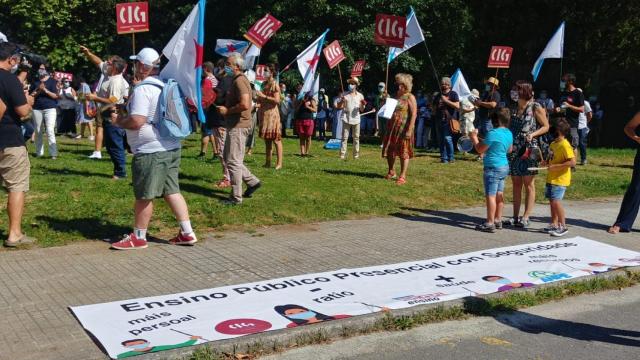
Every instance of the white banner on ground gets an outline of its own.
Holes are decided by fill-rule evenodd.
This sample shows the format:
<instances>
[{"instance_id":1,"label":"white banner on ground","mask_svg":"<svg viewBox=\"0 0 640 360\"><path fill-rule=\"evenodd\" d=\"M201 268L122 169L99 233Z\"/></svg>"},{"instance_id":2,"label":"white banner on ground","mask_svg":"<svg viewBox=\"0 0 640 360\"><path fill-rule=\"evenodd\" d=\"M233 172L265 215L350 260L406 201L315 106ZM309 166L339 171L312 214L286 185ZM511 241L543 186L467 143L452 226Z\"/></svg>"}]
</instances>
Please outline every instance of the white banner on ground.
<instances>
[{"instance_id":1,"label":"white banner on ground","mask_svg":"<svg viewBox=\"0 0 640 360\"><path fill-rule=\"evenodd\" d=\"M627 250L582 238L581 237L514 246L426 260L304 275L182 293L75 307L70 308L86 330L96 338L112 358L121 358L278 329L289 328L376 312L386 309L397 309L477 295L495 293L604 272L628 266L640 266L640 253Z\"/></svg>"}]
</instances>

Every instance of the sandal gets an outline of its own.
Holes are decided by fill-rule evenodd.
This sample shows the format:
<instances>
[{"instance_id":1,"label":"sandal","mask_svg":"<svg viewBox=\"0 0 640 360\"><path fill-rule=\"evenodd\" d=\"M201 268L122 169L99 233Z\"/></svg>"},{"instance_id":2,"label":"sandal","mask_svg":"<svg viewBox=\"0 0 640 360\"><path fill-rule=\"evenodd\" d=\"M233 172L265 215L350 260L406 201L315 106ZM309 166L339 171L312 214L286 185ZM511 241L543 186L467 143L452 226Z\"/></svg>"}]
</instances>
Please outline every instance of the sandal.
<instances>
[{"instance_id":1,"label":"sandal","mask_svg":"<svg viewBox=\"0 0 640 360\"><path fill-rule=\"evenodd\" d=\"M613 225L606 231L610 234L616 234L620 232L621 230L619 226L617 225Z\"/></svg>"},{"instance_id":2,"label":"sandal","mask_svg":"<svg viewBox=\"0 0 640 360\"><path fill-rule=\"evenodd\" d=\"M218 188L227 188L231 186L230 181L225 179L221 180L215 185Z\"/></svg>"},{"instance_id":3,"label":"sandal","mask_svg":"<svg viewBox=\"0 0 640 360\"><path fill-rule=\"evenodd\" d=\"M404 185L406 183L406 179L403 177L399 177L396 181L396 185Z\"/></svg>"},{"instance_id":4,"label":"sandal","mask_svg":"<svg viewBox=\"0 0 640 360\"><path fill-rule=\"evenodd\" d=\"M396 177L396 174L394 170L390 170L392 171L389 171L387 175L384 178L388 180L393 179Z\"/></svg>"},{"instance_id":5,"label":"sandal","mask_svg":"<svg viewBox=\"0 0 640 360\"><path fill-rule=\"evenodd\" d=\"M4 246L7 247L16 247L22 245L32 244L35 243L36 239L28 236L24 233L18 240L11 242L7 240L4 241Z\"/></svg>"}]
</instances>

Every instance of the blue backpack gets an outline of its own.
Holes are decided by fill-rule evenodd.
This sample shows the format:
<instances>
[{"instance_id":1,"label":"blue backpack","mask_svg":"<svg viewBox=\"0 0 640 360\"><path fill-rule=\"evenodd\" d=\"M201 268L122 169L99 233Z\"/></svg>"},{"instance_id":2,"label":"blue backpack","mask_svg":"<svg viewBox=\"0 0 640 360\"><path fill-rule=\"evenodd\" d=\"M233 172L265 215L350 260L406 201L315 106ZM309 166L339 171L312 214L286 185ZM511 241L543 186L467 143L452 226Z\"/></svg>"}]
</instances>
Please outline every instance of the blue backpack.
<instances>
[{"instance_id":1,"label":"blue backpack","mask_svg":"<svg viewBox=\"0 0 640 360\"><path fill-rule=\"evenodd\" d=\"M186 104L184 95L175 79L169 79L165 81L163 86L151 81L143 81L138 85L152 85L162 90L159 100L160 109L159 120L154 124L158 129L161 137L170 137L178 139L183 139L190 135L192 131L189 112Z\"/></svg>"}]
</instances>

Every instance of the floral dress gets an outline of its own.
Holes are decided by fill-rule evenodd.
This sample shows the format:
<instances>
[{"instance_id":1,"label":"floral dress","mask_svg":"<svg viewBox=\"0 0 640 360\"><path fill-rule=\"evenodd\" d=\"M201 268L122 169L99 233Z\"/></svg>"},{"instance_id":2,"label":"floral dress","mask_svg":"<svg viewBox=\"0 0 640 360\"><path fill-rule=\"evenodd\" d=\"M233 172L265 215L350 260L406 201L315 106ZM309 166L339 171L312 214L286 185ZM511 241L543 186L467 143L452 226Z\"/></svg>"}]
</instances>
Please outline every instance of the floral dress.
<instances>
[{"instance_id":1,"label":"floral dress","mask_svg":"<svg viewBox=\"0 0 640 360\"><path fill-rule=\"evenodd\" d=\"M410 118L409 99L412 94L405 94L398 99L398 103L391 118L387 123L385 134L383 138L383 143L382 156L386 157L390 156L397 157L401 159L409 159L414 157L413 150L414 135L412 130L409 138L405 137L406 132L409 128L410 124Z\"/></svg>"},{"instance_id":2,"label":"floral dress","mask_svg":"<svg viewBox=\"0 0 640 360\"><path fill-rule=\"evenodd\" d=\"M535 117L535 112L541 106L537 103L533 101L527 104L522 114L518 116L516 111L513 112L509 128L513 136L513 150L508 156L511 176L528 176L537 175L538 171L529 171L528 168L533 167L538 167L542 158L548 151L548 145L540 138L534 138L531 142L527 142L526 136L538 130L539 126Z\"/></svg>"},{"instance_id":3,"label":"floral dress","mask_svg":"<svg viewBox=\"0 0 640 360\"><path fill-rule=\"evenodd\" d=\"M282 132L281 128L280 113L278 105L279 105L270 100L262 99L258 98L260 106L257 111L258 122L259 126L259 136L265 140L273 140L277 141L281 140ZM273 97L276 92L276 87L269 84L265 84L267 85L263 91L264 95L268 97Z\"/></svg>"}]
</instances>

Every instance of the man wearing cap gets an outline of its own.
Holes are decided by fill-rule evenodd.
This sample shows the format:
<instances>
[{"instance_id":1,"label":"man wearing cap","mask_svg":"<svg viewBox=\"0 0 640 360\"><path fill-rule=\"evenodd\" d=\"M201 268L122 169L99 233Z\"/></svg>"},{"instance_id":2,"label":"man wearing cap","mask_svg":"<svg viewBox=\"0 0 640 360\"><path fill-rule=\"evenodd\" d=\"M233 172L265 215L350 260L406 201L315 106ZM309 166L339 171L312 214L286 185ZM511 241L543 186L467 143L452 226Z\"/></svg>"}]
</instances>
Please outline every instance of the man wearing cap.
<instances>
[{"instance_id":1,"label":"man wearing cap","mask_svg":"<svg viewBox=\"0 0 640 360\"><path fill-rule=\"evenodd\" d=\"M114 180L126 177L126 157L124 145L124 130L113 125L112 122L117 116L117 105L125 104L124 103L129 91L129 85L123 76L127 64L124 59L118 56L111 56L107 61L103 61L84 46L79 47L90 62L97 66L102 72L104 79L97 90L97 94L90 94L86 95L86 99L90 101L94 101L100 104L98 114L96 118L96 129L95 150L88 158L97 159L102 159L101 151L103 138L108 153L114 166Z\"/></svg>"},{"instance_id":2,"label":"man wearing cap","mask_svg":"<svg viewBox=\"0 0 640 360\"><path fill-rule=\"evenodd\" d=\"M161 136L156 125L160 120L159 102L164 83L158 76L159 72L160 56L156 51L150 48L144 48L136 55L130 58L136 61L135 78L142 80L134 88L127 106L126 115L120 110L114 124L126 130L128 142L133 153L132 170L132 179L136 201L134 206L135 218L134 231L119 241L111 245L112 249L125 250L147 248L146 234L153 212L153 199L163 197L173 212L181 228L177 235L168 242L173 245L193 245L198 241L192 228L186 203L180 192L178 179L181 156L181 143L177 138Z\"/></svg>"},{"instance_id":3,"label":"man wearing cap","mask_svg":"<svg viewBox=\"0 0 640 360\"><path fill-rule=\"evenodd\" d=\"M497 107L501 100L499 92L499 80L491 76L487 81L481 97L474 103L477 108L478 106L479 128L479 135L484 138L488 132L493 129L493 127L490 119L490 115Z\"/></svg>"},{"instance_id":4,"label":"man wearing cap","mask_svg":"<svg viewBox=\"0 0 640 360\"><path fill-rule=\"evenodd\" d=\"M234 205L241 204L244 197L250 198L261 186L261 182L244 164L244 160L246 141L251 131L252 121L251 115L252 107L252 93L251 84L243 72L245 67L244 58L238 53L231 53L225 61L225 74L232 78L232 84L226 96L225 106L217 106L219 113L225 117L226 136L223 155L228 168L232 190L231 196L224 203L228 205ZM243 181L247 186L246 192L242 192Z\"/></svg>"},{"instance_id":5,"label":"man wearing cap","mask_svg":"<svg viewBox=\"0 0 640 360\"><path fill-rule=\"evenodd\" d=\"M342 134L340 154L341 160L346 158L347 145L350 129L353 139L353 153L354 159L359 159L360 116L360 112L364 111L365 103L364 96L356 90L359 83L358 77L353 77L347 80L349 91L345 94L343 94L337 104L337 108L342 109Z\"/></svg>"},{"instance_id":6,"label":"man wearing cap","mask_svg":"<svg viewBox=\"0 0 640 360\"><path fill-rule=\"evenodd\" d=\"M13 247L23 244L33 243L35 241L22 232L21 223L24 210L25 194L29 189L30 165L28 153L21 130L21 119L30 113L34 100L33 96L26 96L22 85L18 79L11 71L16 69L21 60L20 50L15 44L3 41L0 45L0 181L8 193L7 206L7 211L9 219L8 237L4 242L4 246Z\"/></svg>"}]
</instances>

